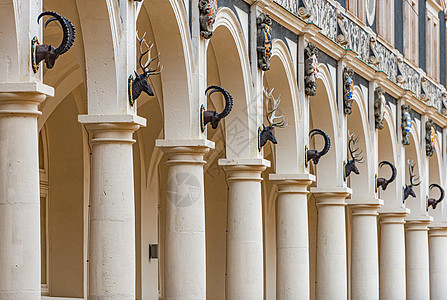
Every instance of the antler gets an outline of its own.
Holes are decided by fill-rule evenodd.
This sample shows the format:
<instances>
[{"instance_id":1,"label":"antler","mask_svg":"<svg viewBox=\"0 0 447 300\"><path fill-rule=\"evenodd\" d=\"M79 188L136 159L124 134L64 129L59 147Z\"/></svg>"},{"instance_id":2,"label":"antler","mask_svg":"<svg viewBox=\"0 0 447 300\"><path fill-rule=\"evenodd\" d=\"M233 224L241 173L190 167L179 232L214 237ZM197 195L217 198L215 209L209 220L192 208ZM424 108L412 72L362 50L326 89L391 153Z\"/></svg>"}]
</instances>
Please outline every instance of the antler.
<instances>
[{"instance_id":1,"label":"antler","mask_svg":"<svg viewBox=\"0 0 447 300\"><path fill-rule=\"evenodd\" d=\"M159 53L153 58L151 58L151 51L154 45L154 43L148 44L145 38L146 34L145 32L141 39L138 37L138 33L136 34L139 44L139 49L140 53L139 64L144 73L145 76L147 77L151 75L156 75L161 73L162 71L162 66L160 69L160 62L158 62L157 67L153 69L149 67L151 63L159 57L160 53ZM147 53L148 55L148 59L144 65L142 62L143 58ZM143 43L148 49L145 51L143 51Z\"/></svg>"},{"instance_id":2,"label":"antler","mask_svg":"<svg viewBox=\"0 0 447 300\"><path fill-rule=\"evenodd\" d=\"M418 183L414 183L414 180L417 180L417 182L420 178L417 173L414 173L414 169L415 165L414 161L412 161L408 160L409 169L410 181L411 186L418 186L421 182L420 180Z\"/></svg>"},{"instance_id":3,"label":"antler","mask_svg":"<svg viewBox=\"0 0 447 300\"><path fill-rule=\"evenodd\" d=\"M74 42L76 34L75 28L71 21L67 19L59 14L53 11L46 11L41 13L38 17L37 22L39 23L40 19L44 16L50 16L52 17L46 21L45 25L45 29L48 25L48 24L54 21L58 21L63 29L63 38L61 44L54 51L59 55L61 55L68 51L72 46Z\"/></svg>"},{"instance_id":4,"label":"antler","mask_svg":"<svg viewBox=\"0 0 447 300\"><path fill-rule=\"evenodd\" d=\"M355 137L355 135L354 133L350 134L348 133L349 138L348 147L349 151L351 156L354 161L360 163L364 163L363 156L359 158L357 157L362 154L363 150L362 149L359 153L359 147L356 148L359 138L360 137Z\"/></svg>"},{"instance_id":5,"label":"antler","mask_svg":"<svg viewBox=\"0 0 447 300\"><path fill-rule=\"evenodd\" d=\"M282 128L287 126L288 125L286 119L284 115L280 116L276 116L276 112L281 100L280 99L280 95L276 100L273 96L273 88L269 91L265 89L264 88L264 93L266 97L266 103L267 119L271 127L278 127ZM271 101L273 101L273 106L272 111L268 109L270 100ZM276 119L280 119L282 120L275 122L274 120Z\"/></svg>"}]
</instances>

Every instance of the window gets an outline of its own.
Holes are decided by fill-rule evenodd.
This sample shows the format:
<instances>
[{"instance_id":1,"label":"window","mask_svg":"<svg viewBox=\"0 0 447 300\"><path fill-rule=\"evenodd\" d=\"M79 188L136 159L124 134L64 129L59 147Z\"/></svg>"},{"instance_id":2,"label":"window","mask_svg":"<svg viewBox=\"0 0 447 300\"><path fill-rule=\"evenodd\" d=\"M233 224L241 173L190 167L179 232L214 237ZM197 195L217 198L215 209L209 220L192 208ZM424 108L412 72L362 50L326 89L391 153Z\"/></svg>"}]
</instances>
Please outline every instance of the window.
<instances>
[{"instance_id":1,"label":"window","mask_svg":"<svg viewBox=\"0 0 447 300\"><path fill-rule=\"evenodd\" d=\"M418 63L418 0L403 0L403 26L404 30L403 34L404 48L404 54L406 58L412 62L417 65Z\"/></svg>"},{"instance_id":2,"label":"window","mask_svg":"<svg viewBox=\"0 0 447 300\"><path fill-rule=\"evenodd\" d=\"M440 43L439 20L436 12L429 9L427 9L426 30L426 72L433 78L439 82L440 70L440 61L439 48Z\"/></svg>"},{"instance_id":3,"label":"window","mask_svg":"<svg viewBox=\"0 0 447 300\"><path fill-rule=\"evenodd\" d=\"M378 34L391 45L394 45L394 0L377 0L377 16Z\"/></svg>"},{"instance_id":4,"label":"window","mask_svg":"<svg viewBox=\"0 0 447 300\"><path fill-rule=\"evenodd\" d=\"M353 14L359 19L364 22L365 22L366 13L365 0L348 0L347 3L347 7L349 11Z\"/></svg>"}]
</instances>

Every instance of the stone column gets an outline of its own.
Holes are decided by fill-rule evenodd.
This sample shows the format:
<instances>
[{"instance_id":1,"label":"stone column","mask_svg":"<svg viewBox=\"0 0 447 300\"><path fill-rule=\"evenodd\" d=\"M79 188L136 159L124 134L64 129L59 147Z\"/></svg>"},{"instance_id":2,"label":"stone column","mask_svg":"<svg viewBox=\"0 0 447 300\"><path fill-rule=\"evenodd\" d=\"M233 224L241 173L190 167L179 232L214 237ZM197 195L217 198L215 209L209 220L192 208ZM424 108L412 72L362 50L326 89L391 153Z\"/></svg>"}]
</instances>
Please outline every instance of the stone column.
<instances>
[{"instance_id":1,"label":"stone column","mask_svg":"<svg viewBox=\"0 0 447 300\"><path fill-rule=\"evenodd\" d=\"M308 208L307 209L308 193L307 187L315 180L315 176L308 174L285 175L279 174L270 174L269 179L275 183L278 187L277 196L277 216L276 220L277 260L276 270L277 276L276 295L276 299L309 299L310 294L309 269Z\"/></svg>"},{"instance_id":2,"label":"stone column","mask_svg":"<svg viewBox=\"0 0 447 300\"><path fill-rule=\"evenodd\" d=\"M447 224L443 224L440 226L436 226L430 227L428 235L429 243L430 282L430 300L441 300L446 299L447 295L447 286L446 282L447 274Z\"/></svg>"},{"instance_id":3,"label":"stone column","mask_svg":"<svg viewBox=\"0 0 447 300\"><path fill-rule=\"evenodd\" d=\"M41 299L41 259L40 236L40 202L39 179L38 144L38 133L37 118L41 114L38 110L38 105L45 100L46 96L52 96L54 91L51 87L37 83L0 83L0 299L24 300Z\"/></svg>"},{"instance_id":4,"label":"stone column","mask_svg":"<svg viewBox=\"0 0 447 300\"><path fill-rule=\"evenodd\" d=\"M389 300L406 300L406 289L405 242L404 219L408 214L410 210L405 208L387 211L383 210L379 210L379 219L381 228L380 259L380 299Z\"/></svg>"},{"instance_id":5,"label":"stone column","mask_svg":"<svg viewBox=\"0 0 447 300\"><path fill-rule=\"evenodd\" d=\"M243 299L264 300L263 236L262 215L261 174L271 163L263 159L244 159L234 160L220 159L219 163L225 170L229 187L228 199L227 226L227 254L226 299Z\"/></svg>"},{"instance_id":6,"label":"stone column","mask_svg":"<svg viewBox=\"0 0 447 300\"><path fill-rule=\"evenodd\" d=\"M358 300L379 299L379 274L377 222L378 210L383 204L383 200L377 199L367 200L363 201L354 199L347 202L351 212L351 300Z\"/></svg>"},{"instance_id":7,"label":"stone column","mask_svg":"<svg viewBox=\"0 0 447 300\"><path fill-rule=\"evenodd\" d=\"M432 217L407 217L405 226L406 232L406 269L407 273L406 282L406 290L407 300L426 300L430 299L429 267L428 231L428 226L432 221Z\"/></svg>"},{"instance_id":8,"label":"stone column","mask_svg":"<svg viewBox=\"0 0 447 300\"><path fill-rule=\"evenodd\" d=\"M167 157L168 172L166 210L165 247L164 251L165 259L165 300L191 300L206 299L206 255L205 230L204 183L203 165L205 164L204 155L215 146L213 142L206 140L184 140L180 141L162 140L157 140L156 145L161 148Z\"/></svg>"},{"instance_id":9,"label":"stone column","mask_svg":"<svg viewBox=\"0 0 447 300\"><path fill-rule=\"evenodd\" d=\"M317 255L316 294L316 299L347 299L347 266L345 210L346 203L345 200L352 192L351 188L341 187L317 187L310 190L315 197L318 211Z\"/></svg>"},{"instance_id":10,"label":"stone column","mask_svg":"<svg viewBox=\"0 0 447 300\"><path fill-rule=\"evenodd\" d=\"M140 117L129 115L112 115L108 116L80 115L78 119L91 134L90 139L91 151L90 210L89 274L89 299L135 299L135 288L136 284L135 273L136 268L135 251L135 221L133 156L132 145L136 142L132 137L134 132L141 126L145 126L146 120Z\"/></svg>"}]
</instances>

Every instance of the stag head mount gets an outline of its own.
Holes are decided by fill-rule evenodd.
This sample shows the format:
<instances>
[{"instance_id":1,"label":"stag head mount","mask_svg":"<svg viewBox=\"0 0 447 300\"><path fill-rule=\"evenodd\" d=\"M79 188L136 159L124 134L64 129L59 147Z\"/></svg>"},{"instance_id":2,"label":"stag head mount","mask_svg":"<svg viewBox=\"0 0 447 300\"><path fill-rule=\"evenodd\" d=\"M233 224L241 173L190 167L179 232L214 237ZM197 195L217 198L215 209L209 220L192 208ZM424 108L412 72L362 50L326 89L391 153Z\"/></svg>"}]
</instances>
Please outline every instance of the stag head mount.
<instances>
[{"instance_id":1,"label":"stag head mount","mask_svg":"<svg viewBox=\"0 0 447 300\"><path fill-rule=\"evenodd\" d=\"M391 163L387 161L383 161L379 163L379 168L381 168L385 165L387 165L391 168L392 174L390 178L389 179L383 178L377 178L376 183L377 183L377 187L382 187L383 190L386 190L388 185L393 182L396 178L397 174L397 170L395 166Z\"/></svg>"},{"instance_id":2,"label":"stag head mount","mask_svg":"<svg viewBox=\"0 0 447 300\"><path fill-rule=\"evenodd\" d=\"M259 130L258 150L260 151L265 144L270 140L273 144L277 144L277 140L272 130L276 127L283 128L288 125L286 119L284 115L280 116L276 115L278 107L280 103L280 95L276 100L273 96L274 89L268 90L264 88L264 93L266 100L266 109L267 119L269 124L266 128L263 124L262 126L262 130ZM272 109L269 108L272 107Z\"/></svg>"},{"instance_id":3,"label":"stag head mount","mask_svg":"<svg viewBox=\"0 0 447 300\"><path fill-rule=\"evenodd\" d=\"M440 193L440 197L438 199L430 198L427 199L427 211L430 206L434 209L436 209L437 205L441 202L443 201L445 194L444 190L440 185L436 184L432 184L428 187L430 187L430 190L435 187L439 189Z\"/></svg>"},{"instance_id":4,"label":"stag head mount","mask_svg":"<svg viewBox=\"0 0 447 300\"><path fill-rule=\"evenodd\" d=\"M318 49L313 43L309 42L308 46L305 49L305 74L304 78L305 82L305 91L306 95L312 96L316 96L317 90L317 82L316 84L318 69Z\"/></svg>"},{"instance_id":5,"label":"stag head mount","mask_svg":"<svg viewBox=\"0 0 447 300\"><path fill-rule=\"evenodd\" d=\"M358 157L362 154L363 150L359 151L360 147L357 146L360 137L356 137L354 133L350 134L348 132L349 139L348 144L348 148L350 156L351 156L351 160L348 160L348 161L345 166L345 178L349 177L351 173L352 172L353 172L358 175L360 174L358 169L356 165L356 163L364 163L364 161L363 157Z\"/></svg>"},{"instance_id":6,"label":"stag head mount","mask_svg":"<svg viewBox=\"0 0 447 300\"><path fill-rule=\"evenodd\" d=\"M212 37L213 31L213 25L214 25L217 13L217 0L199 0L198 6L200 14L199 18L201 35L206 39L210 39Z\"/></svg>"},{"instance_id":7,"label":"stag head mount","mask_svg":"<svg viewBox=\"0 0 447 300\"><path fill-rule=\"evenodd\" d=\"M272 21L268 14L262 13L257 17L257 45L258 67L262 70L267 72L270 68L270 60L272 48Z\"/></svg>"},{"instance_id":8,"label":"stag head mount","mask_svg":"<svg viewBox=\"0 0 447 300\"><path fill-rule=\"evenodd\" d=\"M404 199L404 203L410 195L411 196L415 198L416 196L415 192L413 191L413 187L420 185L421 181L418 179L420 179L417 173L414 172L415 163L412 161L408 161L408 167L410 178L410 185L405 185L404 189L404 193L403 195ZM414 182L417 181L419 182Z\"/></svg>"},{"instance_id":9,"label":"stag head mount","mask_svg":"<svg viewBox=\"0 0 447 300\"><path fill-rule=\"evenodd\" d=\"M328 135L322 130L318 129L314 129L309 132L309 136L311 140L315 135L320 135L324 138L325 144L322 150L321 151L315 150L307 150L306 155L307 157L306 162L307 164L311 159L316 166L319 162L320 158L328 153L330 149L331 145L330 139Z\"/></svg>"},{"instance_id":10,"label":"stag head mount","mask_svg":"<svg viewBox=\"0 0 447 300\"><path fill-rule=\"evenodd\" d=\"M47 20L44 26L46 30L47 25L54 21L59 22L63 31L63 38L61 44L56 48L51 45L44 44L40 45L38 44L37 39L33 39L32 44L33 48L32 59L33 68L34 72L37 72L39 63L44 60L48 69L53 68L56 61L59 56L67 52L72 46L75 40L76 31L74 26L71 21L63 17L59 14L53 11L46 11L41 13L38 17L37 22L39 23L41 18L44 16L51 16L51 18Z\"/></svg>"},{"instance_id":11,"label":"stag head mount","mask_svg":"<svg viewBox=\"0 0 447 300\"><path fill-rule=\"evenodd\" d=\"M426 130L425 138L426 142L426 155L430 157L433 156L435 150L436 134L435 125L434 120L430 119L426 122L425 126Z\"/></svg>"},{"instance_id":12,"label":"stag head mount","mask_svg":"<svg viewBox=\"0 0 447 300\"><path fill-rule=\"evenodd\" d=\"M412 119L410 114L411 106L407 104L403 104L401 107L401 118L402 138L402 142L405 146L410 144L409 135L410 137L411 125Z\"/></svg>"},{"instance_id":13,"label":"stag head mount","mask_svg":"<svg viewBox=\"0 0 447 300\"><path fill-rule=\"evenodd\" d=\"M159 75L162 71L162 67L160 67L160 61L154 69L150 67L151 63L158 59L160 53L152 59L151 51L154 45L152 42L149 46L145 38L146 34L145 32L141 39L139 38L137 33L136 38L137 36L138 42L140 55L138 61L139 65L143 72L142 74L135 73L135 78L130 77L129 79L131 82L131 93L129 94L129 98L131 106L133 106L135 101L136 101L143 91L150 96L154 96L153 90L148 80L150 75ZM143 60L146 55L148 55L147 61L143 64ZM147 50L143 50L144 46L145 46Z\"/></svg>"},{"instance_id":14,"label":"stag head mount","mask_svg":"<svg viewBox=\"0 0 447 300\"><path fill-rule=\"evenodd\" d=\"M375 90L374 95L375 100L374 101L374 108L375 124L375 128L382 130L384 127L383 122L385 113L386 103L385 96L385 92L381 87L377 87Z\"/></svg>"},{"instance_id":15,"label":"stag head mount","mask_svg":"<svg viewBox=\"0 0 447 300\"><path fill-rule=\"evenodd\" d=\"M216 92L218 92L222 94L225 100L225 108L220 114L215 111L205 111L202 104L201 111L201 129L203 133L207 124L211 123L213 129L216 129L218 125L220 120L228 116L232 109L233 105L233 99L229 92L219 86L215 85L211 85L205 90L205 94L211 102L211 95Z\"/></svg>"},{"instance_id":16,"label":"stag head mount","mask_svg":"<svg viewBox=\"0 0 447 300\"><path fill-rule=\"evenodd\" d=\"M345 67L343 71L343 77L344 107L344 113L348 115L352 114L352 108L353 96L354 84L353 77L354 73L353 69L349 67Z\"/></svg>"}]
</instances>

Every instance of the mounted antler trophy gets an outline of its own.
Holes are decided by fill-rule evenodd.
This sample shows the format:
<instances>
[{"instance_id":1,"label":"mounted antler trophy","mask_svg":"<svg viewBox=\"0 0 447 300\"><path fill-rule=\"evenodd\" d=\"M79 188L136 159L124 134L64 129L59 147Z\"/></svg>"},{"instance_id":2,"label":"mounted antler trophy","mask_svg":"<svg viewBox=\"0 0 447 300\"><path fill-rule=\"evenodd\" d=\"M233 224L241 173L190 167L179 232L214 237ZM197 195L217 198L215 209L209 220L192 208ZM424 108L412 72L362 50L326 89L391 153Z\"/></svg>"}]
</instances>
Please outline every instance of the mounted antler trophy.
<instances>
[{"instance_id":1,"label":"mounted antler trophy","mask_svg":"<svg viewBox=\"0 0 447 300\"><path fill-rule=\"evenodd\" d=\"M440 196L439 199L429 198L427 200L427 211L428 209L431 205L433 209L436 209L437 205L442 201L443 201L445 194L444 190L440 185L436 184L431 184L430 186L430 190L434 187L438 188L440 192Z\"/></svg>"},{"instance_id":2,"label":"mounted antler trophy","mask_svg":"<svg viewBox=\"0 0 447 300\"><path fill-rule=\"evenodd\" d=\"M269 139L273 144L277 144L277 141L272 130L276 127L282 128L288 126L286 121L285 116L276 116L276 112L280 103L280 96L276 100L273 96L273 89L269 90L271 91L264 90L264 94L266 97L266 105L267 119L269 123L268 127L263 126L262 132L259 127L258 139L259 138L258 142L258 146L259 152ZM273 105L273 109L269 110L269 104L271 101ZM280 121L275 121L275 119L280 119Z\"/></svg>"},{"instance_id":3,"label":"mounted antler trophy","mask_svg":"<svg viewBox=\"0 0 447 300\"><path fill-rule=\"evenodd\" d=\"M32 60L33 68L34 72L37 72L39 63L44 59L48 70L54 67L55 62L58 57L68 51L72 46L74 42L75 38L75 28L71 21L63 17L59 14L53 11L45 11L38 16L37 22L39 23L41 18L44 16L52 16L45 24L45 29L48 24L54 21L58 21L62 27L63 33L63 38L61 44L56 48L51 45L47 45L45 44L39 45L36 36L32 42Z\"/></svg>"},{"instance_id":4,"label":"mounted antler trophy","mask_svg":"<svg viewBox=\"0 0 447 300\"><path fill-rule=\"evenodd\" d=\"M315 150L307 150L306 155L307 153L307 158L306 162L310 161L311 160L313 161L315 165L318 164L320 158L326 154L327 154L330 149L331 144L329 136L323 131L319 129L314 129L309 132L310 139L312 139L315 135L319 135L323 136L325 143L324 147L321 151Z\"/></svg>"},{"instance_id":5,"label":"mounted antler trophy","mask_svg":"<svg viewBox=\"0 0 447 300\"><path fill-rule=\"evenodd\" d=\"M149 67L152 62L158 58L160 54L152 58L151 53L154 43L151 43L151 45L148 45L145 39L146 34L145 32L141 39L137 36L139 44L139 48L140 56L138 61L143 73L139 75L135 71L135 78L131 75L129 78L130 87L129 88L129 98L131 106L134 106L134 101L138 99L142 92L144 92L150 96L154 96L153 90L148 81L149 76L153 75L157 75L162 72L162 68L160 68L160 63L159 61L156 68L151 68ZM143 64L143 59L145 55L149 55L147 61ZM147 50L143 52L143 45L147 46Z\"/></svg>"},{"instance_id":6,"label":"mounted antler trophy","mask_svg":"<svg viewBox=\"0 0 447 300\"><path fill-rule=\"evenodd\" d=\"M224 96L225 102L225 108L220 114L215 111L204 111L204 105L201 106L201 129L204 133L206 124L211 123L213 129L216 129L218 125L220 120L228 116L232 109L233 103L233 99L229 92L219 86L215 85L211 85L206 89L205 94L208 94L208 97L211 101L211 95L216 92L220 92Z\"/></svg>"},{"instance_id":7,"label":"mounted antler trophy","mask_svg":"<svg viewBox=\"0 0 447 300\"><path fill-rule=\"evenodd\" d=\"M392 174L390 178L391 179L381 178L377 178L376 183L377 181L377 187L382 187L383 190L386 190L388 185L396 179L397 171L395 166L391 163L387 161L383 161L379 163L379 168L381 168L385 165L387 165L391 168Z\"/></svg>"},{"instance_id":8,"label":"mounted antler trophy","mask_svg":"<svg viewBox=\"0 0 447 300\"><path fill-rule=\"evenodd\" d=\"M416 180L417 182L419 179L419 177L416 172L416 175L414 172L415 163L412 161L408 161L409 172L410 178L410 185L405 185L403 198L404 196L404 201L411 195L412 197L416 197L416 196L413 190L413 187L420 185L421 182L420 181L417 183L413 182Z\"/></svg>"},{"instance_id":9,"label":"mounted antler trophy","mask_svg":"<svg viewBox=\"0 0 447 300\"><path fill-rule=\"evenodd\" d=\"M358 158L360 157L358 156L362 154L363 150L362 149L359 153L359 147L357 147L357 142L358 144L359 137L355 137L354 133L350 134L348 133L349 136L348 147L349 152L352 159L347 162L345 166L345 178L349 177L351 173L352 172L353 172L358 175L359 171L355 163L364 163L363 157Z\"/></svg>"}]
</instances>

